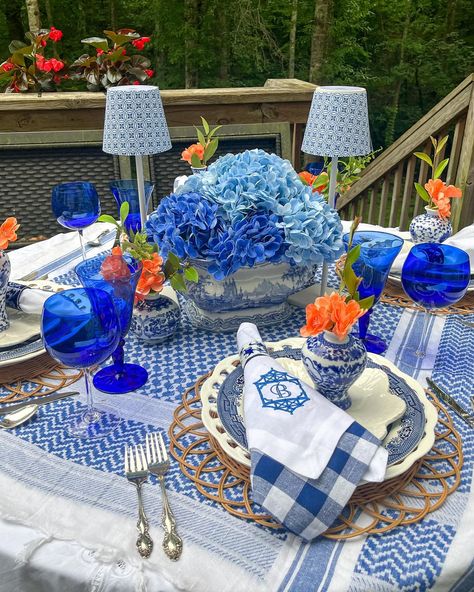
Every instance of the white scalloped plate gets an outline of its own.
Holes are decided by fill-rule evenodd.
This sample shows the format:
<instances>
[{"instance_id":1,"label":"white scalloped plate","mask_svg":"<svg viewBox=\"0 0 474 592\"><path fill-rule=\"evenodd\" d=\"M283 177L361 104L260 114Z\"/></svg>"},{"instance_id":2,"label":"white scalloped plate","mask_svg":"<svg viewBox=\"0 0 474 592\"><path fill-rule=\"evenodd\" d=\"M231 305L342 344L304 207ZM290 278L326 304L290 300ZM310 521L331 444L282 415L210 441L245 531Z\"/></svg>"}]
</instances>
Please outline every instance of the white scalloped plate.
<instances>
[{"instance_id":1,"label":"white scalloped plate","mask_svg":"<svg viewBox=\"0 0 474 592\"><path fill-rule=\"evenodd\" d=\"M226 378L235 368L234 363L239 360L238 354L226 358L217 364L212 374L201 386L202 420L207 430L216 439L223 450L234 460L245 466L250 468L250 457L248 451L236 442L226 430L219 417L217 409L217 398L220 386ZM416 460L427 454L433 445L435 437L434 430L437 420L437 411L427 398L423 388L416 380L400 371L389 360L374 354L369 354L370 358L379 365L386 366L395 374L401 377L416 394L422 404L425 414L425 426L424 433L417 445L413 450L398 462L388 467L385 476L386 480L396 477L410 468ZM387 435L386 426L395 419L385 421L380 418L380 413L372 416L369 422L361 415L369 409L363 403L362 398L357 397L356 401L348 411L352 415L365 427L383 431L382 439L386 434L384 444L397 437L396 421ZM279 362L288 371L296 375L301 379L311 384L302 363L297 360L279 358ZM362 388L351 387L355 392L370 391L370 382L376 380L380 386L380 370L367 369L359 380ZM301 338L290 338L277 342L271 342L266 344L269 349L277 351L286 348L300 349L305 341ZM402 417L405 407L403 400L403 410L399 405L398 414L393 410L394 417ZM388 396L398 398L392 394Z\"/></svg>"}]
</instances>

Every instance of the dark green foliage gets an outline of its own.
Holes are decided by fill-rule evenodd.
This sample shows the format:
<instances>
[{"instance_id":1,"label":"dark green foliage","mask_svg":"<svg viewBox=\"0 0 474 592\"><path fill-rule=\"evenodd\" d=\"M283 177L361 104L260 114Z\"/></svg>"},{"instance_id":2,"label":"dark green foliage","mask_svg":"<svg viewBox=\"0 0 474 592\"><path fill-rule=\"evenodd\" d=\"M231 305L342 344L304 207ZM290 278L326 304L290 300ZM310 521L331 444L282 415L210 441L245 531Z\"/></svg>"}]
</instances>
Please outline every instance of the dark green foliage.
<instances>
[{"instance_id":1,"label":"dark green foliage","mask_svg":"<svg viewBox=\"0 0 474 592\"><path fill-rule=\"evenodd\" d=\"M155 73L152 82L163 88L183 88L186 82L200 87L261 85L269 78L287 77L291 2L284 0L49 0L51 23L47 17L46 0L40 0L43 27L53 25L65 33L58 47L59 55L70 64L85 52L80 40L86 37L101 36L105 29L132 28L153 39L142 53L148 58ZM469 0L332 0L328 42L318 83L360 85L368 89L374 148L388 145L474 70L474 3ZM299 0L296 40L295 77L308 80L313 15L316 0ZM3 0L0 4L0 60L7 58L10 39L22 39L27 27L24 0Z\"/></svg>"}]
</instances>

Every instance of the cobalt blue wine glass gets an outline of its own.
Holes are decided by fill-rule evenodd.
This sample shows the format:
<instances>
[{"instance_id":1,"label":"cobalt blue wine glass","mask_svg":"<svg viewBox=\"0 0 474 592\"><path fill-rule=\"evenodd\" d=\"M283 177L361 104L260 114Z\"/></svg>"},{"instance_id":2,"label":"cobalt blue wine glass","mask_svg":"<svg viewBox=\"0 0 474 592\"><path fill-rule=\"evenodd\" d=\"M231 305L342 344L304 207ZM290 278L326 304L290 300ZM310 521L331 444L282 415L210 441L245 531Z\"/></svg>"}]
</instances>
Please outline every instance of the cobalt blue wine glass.
<instances>
[{"instance_id":1,"label":"cobalt blue wine glass","mask_svg":"<svg viewBox=\"0 0 474 592\"><path fill-rule=\"evenodd\" d=\"M363 342L368 352L379 354L383 353L387 348L386 342L381 338L367 332L373 307L379 300L386 283L390 269L396 257L399 253L403 245L403 239L390 233L374 231L355 231L352 246L361 245L360 256L352 267L357 276L363 278L358 288L360 299L372 296L374 297L374 304L359 320L359 337ZM349 234L343 236L346 251L348 246Z\"/></svg>"},{"instance_id":2,"label":"cobalt blue wine glass","mask_svg":"<svg viewBox=\"0 0 474 592\"><path fill-rule=\"evenodd\" d=\"M83 369L87 399L87 408L71 417L69 423L69 433L73 436L90 439L103 437L114 429L118 419L113 410L102 404L100 409L94 407L90 368L105 361L116 348L120 338L119 326L116 312L110 296L107 292L79 287L66 290L52 295L46 301L43 308L41 330L45 348L52 357L66 366Z\"/></svg>"},{"instance_id":3,"label":"cobalt blue wine glass","mask_svg":"<svg viewBox=\"0 0 474 592\"><path fill-rule=\"evenodd\" d=\"M415 346L406 346L403 353L408 355L405 362L418 368L423 362L426 352L430 315L428 310L450 306L459 301L466 293L470 279L470 263L468 253L456 247L437 243L420 243L411 248L402 269L402 281L403 289L410 298L424 309L424 320L420 340ZM410 359L414 361L413 365L409 363Z\"/></svg>"},{"instance_id":4,"label":"cobalt blue wine glass","mask_svg":"<svg viewBox=\"0 0 474 592\"><path fill-rule=\"evenodd\" d=\"M100 217L100 203L98 194L96 188L92 183L79 181L59 184L52 189L52 210L59 224L69 229L78 230L83 260L86 256L83 238L83 230L94 223Z\"/></svg>"},{"instance_id":5,"label":"cobalt blue wine glass","mask_svg":"<svg viewBox=\"0 0 474 592\"><path fill-rule=\"evenodd\" d=\"M94 384L98 389L107 393L116 394L129 392L138 389L148 381L148 372L139 364L124 363L124 338L128 332L131 324L136 287L142 271L142 264L126 253L122 256L116 256L113 260L112 270L110 274L103 271L102 266L106 258L112 256L100 255L82 262L76 266L75 271L81 282L86 287L104 290L111 296L117 313L121 338L116 349L112 354L113 364L102 369L94 375Z\"/></svg>"},{"instance_id":6,"label":"cobalt blue wine glass","mask_svg":"<svg viewBox=\"0 0 474 592\"><path fill-rule=\"evenodd\" d=\"M136 232L142 230L137 180L117 180L109 183L109 186L116 201L119 211L123 202L128 202L130 207L129 213L125 221L125 227L128 233L131 231ZM148 211L149 203L154 187L152 183L144 181L145 197L145 201L146 211Z\"/></svg>"}]
</instances>

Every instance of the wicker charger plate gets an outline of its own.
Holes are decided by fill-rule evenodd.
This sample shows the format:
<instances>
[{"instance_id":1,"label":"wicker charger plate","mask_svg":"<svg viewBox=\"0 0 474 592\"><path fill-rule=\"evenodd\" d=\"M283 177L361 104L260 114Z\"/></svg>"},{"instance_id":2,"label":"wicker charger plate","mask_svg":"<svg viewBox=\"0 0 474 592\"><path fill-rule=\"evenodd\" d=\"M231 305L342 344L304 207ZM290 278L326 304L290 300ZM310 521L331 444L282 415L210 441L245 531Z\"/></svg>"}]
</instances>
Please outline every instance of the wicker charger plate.
<instances>
[{"instance_id":1,"label":"wicker charger plate","mask_svg":"<svg viewBox=\"0 0 474 592\"><path fill-rule=\"evenodd\" d=\"M430 452L403 474L381 484L367 484L358 488L334 526L323 535L329 538L346 539L365 534L385 533L399 526L416 523L441 506L448 496L458 487L463 460L461 440L453 425L450 415L431 392L427 391L428 397L438 410L438 419L435 442ZM201 420L200 387L210 374L202 377L183 394L183 401L175 411L173 421L170 427L170 451L179 464L182 471L205 497L220 504L232 515L255 522L268 528L281 528L281 525L252 502L248 469L228 457L206 430Z\"/></svg>"}]
</instances>

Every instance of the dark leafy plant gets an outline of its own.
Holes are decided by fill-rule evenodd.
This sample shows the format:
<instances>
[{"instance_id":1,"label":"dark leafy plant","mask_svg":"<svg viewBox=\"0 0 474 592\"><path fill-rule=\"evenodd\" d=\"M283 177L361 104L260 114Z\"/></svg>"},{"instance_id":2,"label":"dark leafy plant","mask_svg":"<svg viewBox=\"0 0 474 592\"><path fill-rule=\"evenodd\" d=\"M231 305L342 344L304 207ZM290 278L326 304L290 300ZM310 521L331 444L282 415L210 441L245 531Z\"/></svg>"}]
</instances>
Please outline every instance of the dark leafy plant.
<instances>
[{"instance_id":1,"label":"dark leafy plant","mask_svg":"<svg viewBox=\"0 0 474 592\"><path fill-rule=\"evenodd\" d=\"M95 48L96 54L91 56L87 53L80 56L71 66L74 80L85 80L88 90L94 91L103 90L113 86L144 83L153 76L154 72L150 69L151 61L140 54L129 55L129 49L143 50L146 44L151 41L151 37L142 37L134 29L121 29L117 31L103 31L107 38L93 37L83 39L82 42Z\"/></svg>"},{"instance_id":2,"label":"dark leafy plant","mask_svg":"<svg viewBox=\"0 0 474 592\"><path fill-rule=\"evenodd\" d=\"M49 41L56 42L60 40L63 35L61 31L52 27L48 29L41 29L37 33L27 32L25 36L29 43L15 40L10 43L9 48L11 55L7 60L0 65L0 87L4 88L4 92L9 93L53 91L67 76L65 62L55 57L45 58L45 51Z\"/></svg>"}]
</instances>

